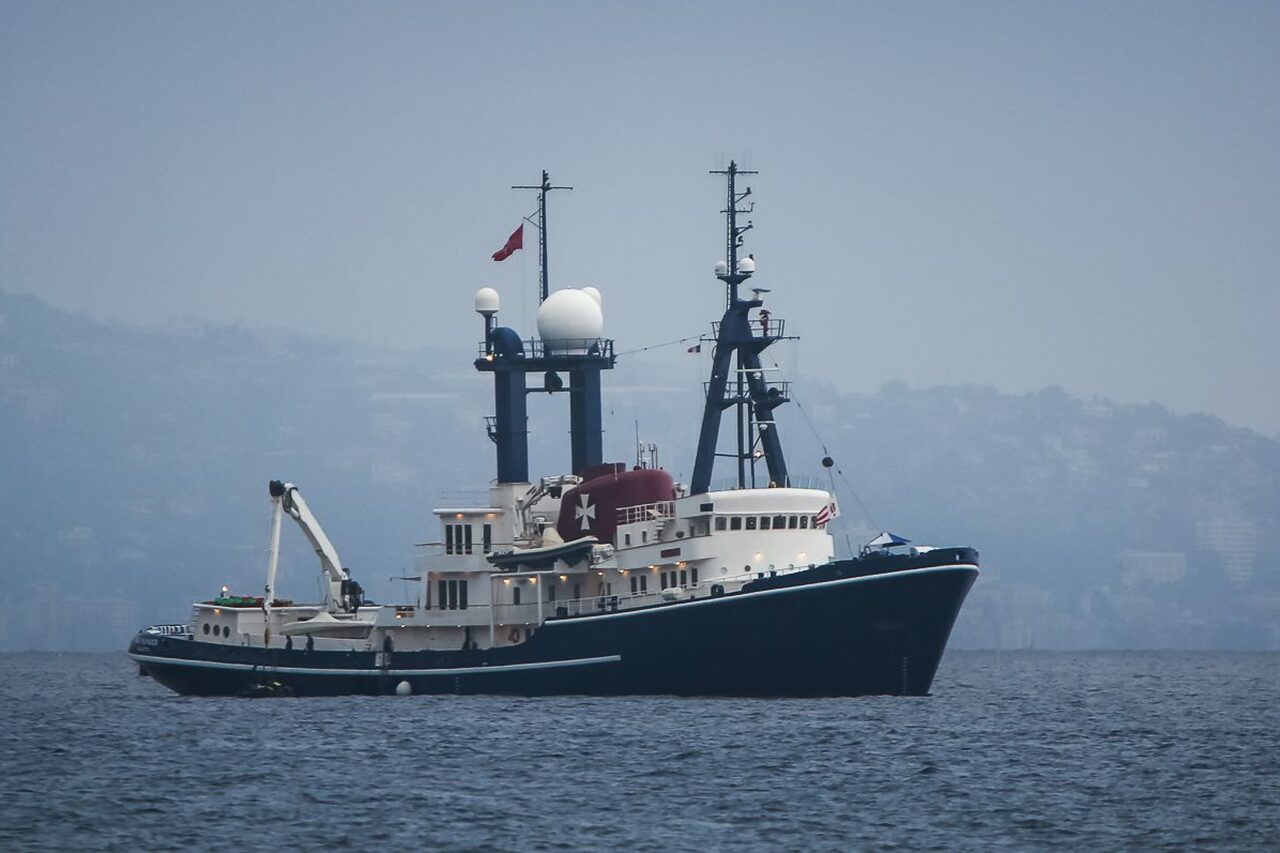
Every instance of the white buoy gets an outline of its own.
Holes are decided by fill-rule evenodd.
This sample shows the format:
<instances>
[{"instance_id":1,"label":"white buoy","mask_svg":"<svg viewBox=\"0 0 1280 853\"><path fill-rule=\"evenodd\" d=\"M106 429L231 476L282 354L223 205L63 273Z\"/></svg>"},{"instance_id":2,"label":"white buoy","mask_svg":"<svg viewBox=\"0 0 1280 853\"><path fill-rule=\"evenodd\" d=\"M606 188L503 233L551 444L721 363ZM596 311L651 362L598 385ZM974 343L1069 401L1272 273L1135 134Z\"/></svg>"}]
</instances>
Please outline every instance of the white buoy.
<instances>
[{"instance_id":1,"label":"white buoy","mask_svg":"<svg viewBox=\"0 0 1280 853\"><path fill-rule=\"evenodd\" d=\"M396 685L395 692L397 696L408 696L412 694L412 688L409 682L402 680Z\"/></svg>"}]
</instances>

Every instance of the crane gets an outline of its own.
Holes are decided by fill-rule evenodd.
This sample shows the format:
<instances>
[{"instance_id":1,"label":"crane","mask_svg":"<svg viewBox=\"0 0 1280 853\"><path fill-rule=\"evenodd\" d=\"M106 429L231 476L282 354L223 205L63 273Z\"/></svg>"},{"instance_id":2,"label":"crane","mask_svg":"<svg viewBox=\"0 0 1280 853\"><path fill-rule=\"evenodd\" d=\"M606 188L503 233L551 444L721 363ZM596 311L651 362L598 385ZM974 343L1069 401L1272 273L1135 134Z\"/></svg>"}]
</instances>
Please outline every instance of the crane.
<instances>
[{"instance_id":1,"label":"crane","mask_svg":"<svg viewBox=\"0 0 1280 853\"><path fill-rule=\"evenodd\" d=\"M349 612L359 607L363 590L350 578L348 571L343 568L337 552L295 485L273 479L268 485L273 507L271 538L267 580L263 605L264 611L269 614L275 595L275 582L278 563L281 522L284 514L288 514L299 526L319 558L325 587L324 609L329 613Z\"/></svg>"}]
</instances>

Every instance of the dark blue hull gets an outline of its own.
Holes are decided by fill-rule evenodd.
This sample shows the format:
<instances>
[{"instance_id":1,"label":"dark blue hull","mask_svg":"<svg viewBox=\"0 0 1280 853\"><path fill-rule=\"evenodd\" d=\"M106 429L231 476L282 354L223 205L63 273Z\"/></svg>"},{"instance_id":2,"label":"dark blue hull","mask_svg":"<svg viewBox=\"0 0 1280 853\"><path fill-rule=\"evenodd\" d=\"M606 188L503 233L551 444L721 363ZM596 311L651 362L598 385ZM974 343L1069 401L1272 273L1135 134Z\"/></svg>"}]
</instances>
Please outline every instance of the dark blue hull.
<instances>
[{"instance_id":1,"label":"dark blue hull","mask_svg":"<svg viewBox=\"0 0 1280 853\"><path fill-rule=\"evenodd\" d=\"M138 635L129 653L154 679L182 695L236 695L276 682L296 695L392 694L403 681L417 694L644 694L774 696L924 695L928 692L958 611L977 575L976 554L960 563L917 566L868 566L863 560L845 561L788 576L762 579L735 593L635 610L548 620L525 644L488 650L400 652L330 652L223 646L182 638Z\"/></svg>"}]
</instances>

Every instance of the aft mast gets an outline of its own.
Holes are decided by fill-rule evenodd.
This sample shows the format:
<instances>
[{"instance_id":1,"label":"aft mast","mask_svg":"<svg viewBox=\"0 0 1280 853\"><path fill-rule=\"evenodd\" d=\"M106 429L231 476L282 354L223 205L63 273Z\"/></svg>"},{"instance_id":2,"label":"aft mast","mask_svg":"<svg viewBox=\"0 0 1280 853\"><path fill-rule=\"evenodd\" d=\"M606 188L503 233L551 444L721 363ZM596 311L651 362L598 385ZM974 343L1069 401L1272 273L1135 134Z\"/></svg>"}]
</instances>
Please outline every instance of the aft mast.
<instances>
[{"instance_id":1,"label":"aft mast","mask_svg":"<svg viewBox=\"0 0 1280 853\"><path fill-rule=\"evenodd\" d=\"M754 486L754 462L762 456L768 467L770 486L784 487L790 483L773 412L775 408L788 400L786 383L767 383L759 354L772 343L783 338L783 321L770 319L767 310L761 310L754 320L749 313L754 309L763 309L764 288L753 288L753 299L741 299L738 288L756 272L753 256L739 257L745 233L753 228L751 221L738 226L738 216L749 214L755 205L742 206L751 193L750 187L740 193L737 189L736 176L758 172L739 169L732 160L727 170L715 170L710 173L726 176L726 260L716 263L716 277L726 284L726 308L721 321L713 326L714 348L712 372L706 387L706 397L691 487L692 495L708 492L716 456L736 458L738 488L747 488L749 465ZM723 410L732 407L736 410L737 442L736 453L716 453ZM736 371L729 382L736 361Z\"/></svg>"},{"instance_id":2,"label":"aft mast","mask_svg":"<svg viewBox=\"0 0 1280 853\"><path fill-rule=\"evenodd\" d=\"M538 230L539 237L540 303L545 302L549 294L546 210L546 196L549 191L558 190L573 190L572 186L551 186L548 170L542 170L540 185L522 185L512 186L512 189L534 189L539 191L538 198L538 220L535 226Z\"/></svg>"},{"instance_id":3,"label":"aft mast","mask_svg":"<svg viewBox=\"0 0 1280 853\"><path fill-rule=\"evenodd\" d=\"M483 287L476 297L476 311L484 317L485 338L474 365L478 371L494 373L494 415L487 420L489 436L497 447L497 483L529 483L527 395L531 393L568 393L570 407L571 471L580 476L603 461L601 371L615 367L613 340L593 336L589 338L524 339L516 330L497 325L498 293ZM555 325L555 318L577 313L571 302L593 299L582 291L557 292L549 302L546 201L548 191L574 189L569 186L553 186L545 169L540 185L518 185L511 188L538 190L538 211L535 225L540 235L540 306L537 323L541 330L546 320ZM531 386L526 383L529 375L539 377L542 383ZM598 299L593 309L599 318ZM568 388L561 374L568 375Z\"/></svg>"}]
</instances>

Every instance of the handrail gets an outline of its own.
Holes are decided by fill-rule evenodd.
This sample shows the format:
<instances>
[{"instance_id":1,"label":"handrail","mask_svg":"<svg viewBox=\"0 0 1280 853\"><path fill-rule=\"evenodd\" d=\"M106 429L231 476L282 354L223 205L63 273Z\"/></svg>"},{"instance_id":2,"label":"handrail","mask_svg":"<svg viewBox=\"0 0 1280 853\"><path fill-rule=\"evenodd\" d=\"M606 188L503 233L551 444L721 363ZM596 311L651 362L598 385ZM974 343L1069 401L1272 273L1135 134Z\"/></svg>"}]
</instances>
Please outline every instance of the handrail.
<instances>
[{"instance_id":1,"label":"handrail","mask_svg":"<svg viewBox=\"0 0 1280 853\"><path fill-rule=\"evenodd\" d=\"M593 357L614 358L614 340L596 337L598 338L575 338L557 339L552 342L537 338L521 340L525 348L523 357L529 359L539 359L549 356L574 355L589 355ZM480 341L478 345L478 354L482 358L493 355L492 346Z\"/></svg>"},{"instance_id":2,"label":"handrail","mask_svg":"<svg viewBox=\"0 0 1280 853\"><path fill-rule=\"evenodd\" d=\"M675 517L674 501L661 501L650 503L616 508L616 519L618 524L628 524L646 521L657 521Z\"/></svg>"}]
</instances>

